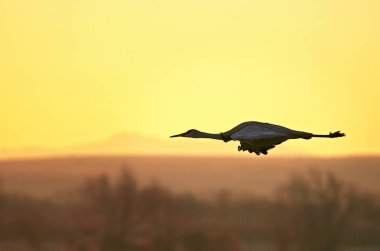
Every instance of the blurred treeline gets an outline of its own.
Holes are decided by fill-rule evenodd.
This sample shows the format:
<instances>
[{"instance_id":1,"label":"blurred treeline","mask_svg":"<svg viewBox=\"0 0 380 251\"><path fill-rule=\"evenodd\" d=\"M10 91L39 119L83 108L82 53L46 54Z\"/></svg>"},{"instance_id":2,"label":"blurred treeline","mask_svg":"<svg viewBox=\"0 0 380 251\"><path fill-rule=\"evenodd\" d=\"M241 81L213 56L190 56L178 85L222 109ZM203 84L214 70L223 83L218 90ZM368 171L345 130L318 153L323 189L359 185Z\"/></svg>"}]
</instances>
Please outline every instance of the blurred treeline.
<instances>
[{"instance_id":1,"label":"blurred treeline","mask_svg":"<svg viewBox=\"0 0 380 251\"><path fill-rule=\"evenodd\" d=\"M124 170L116 179L111 181L109 177L103 176L86 180L80 188L64 196L49 200L42 200L25 196L7 193L0 185L0 250L21 250L124 251L241 251L246 250L301 251L380 250L380 204L375 196L359 192L342 182L332 174L313 171L306 175L297 174L291 177L288 183L278 188L273 198L260 198L254 197L236 198L227 191L222 191L214 196L213 200L202 200L190 194L176 194L155 183L142 188L128 170Z\"/></svg>"}]
</instances>

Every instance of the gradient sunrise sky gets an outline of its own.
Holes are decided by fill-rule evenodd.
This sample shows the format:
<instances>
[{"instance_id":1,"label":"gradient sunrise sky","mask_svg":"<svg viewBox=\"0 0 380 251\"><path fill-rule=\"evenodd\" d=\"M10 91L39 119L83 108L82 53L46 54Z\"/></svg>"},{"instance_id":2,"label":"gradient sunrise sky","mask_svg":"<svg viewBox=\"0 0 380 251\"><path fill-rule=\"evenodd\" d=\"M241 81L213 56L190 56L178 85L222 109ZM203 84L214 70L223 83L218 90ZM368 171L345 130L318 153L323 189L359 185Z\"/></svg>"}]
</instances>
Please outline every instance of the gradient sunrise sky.
<instances>
[{"instance_id":1,"label":"gradient sunrise sky","mask_svg":"<svg viewBox=\"0 0 380 251\"><path fill-rule=\"evenodd\" d=\"M15 149L31 146L46 148L57 148L98 141L123 132L154 137L166 141L169 135L182 132L191 128L212 132L224 131L243 121L254 120L279 124L295 129L319 133L340 130L347 133L347 137L333 140L321 139L287 142L292 149L316 155L376 154L380 152L380 100L380 0L325 0L315 1L293 0L194 0L190 1L176 0L0 0L0 149Z\"/></svg>"}]
</instances>

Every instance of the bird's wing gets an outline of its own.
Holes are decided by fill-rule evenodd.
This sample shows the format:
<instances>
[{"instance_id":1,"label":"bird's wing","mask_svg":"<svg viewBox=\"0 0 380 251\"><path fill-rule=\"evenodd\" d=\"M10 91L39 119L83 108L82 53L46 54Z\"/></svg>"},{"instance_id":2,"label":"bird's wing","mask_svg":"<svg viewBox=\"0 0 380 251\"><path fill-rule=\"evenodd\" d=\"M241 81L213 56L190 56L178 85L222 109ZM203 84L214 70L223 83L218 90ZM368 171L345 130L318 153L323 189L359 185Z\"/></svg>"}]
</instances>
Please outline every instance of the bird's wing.
<instances>
[{"instance_id":1,"label":"bird's wing","mask_svg":"<svg viewBox=\"0 0 380 251\"><path fill-rule=\"evenodd\" d=\"M257 125L252 125L254 126L248 126L231 135L232 140L242 140L240 139L249 140L257 140L270 139L282 137L288 137L286 136L288 135L283 132L276 130L268 129L268 128Z\"/></svg>"},{"instance_id":2,"label":"bird's wing","mask_svg":"<svg viewBox=\"0 0 380 251\"><path fill-rule=\"evenodd\" d=\"M249 151L250 153L254 152L259 155L260 153L267 154L268 150L273 148L277 145L280 144L288 139L287 134L281 131L273 130L257 125L248 126L230 136L232 139L240 141L240 145L238 149L244 151Z\"/></svg>"},{"instance_id":3,"label":"bird's wing","mask_svg":"<svg viewBox=\"0 0 380 251\"><path fill-rule=\"evenodd\" d=\"M307 132L300 131L294 130L281 126L273 124L254 121L248 121L240 124L236 126L230 130L224 133L225 137L233 139L232 136L233 134L240 133L236 135L239 135L247 133L250 135L254 134L254 137L259 136L259 138L263 134L282 133L286 135L288 139L302 138L306 139L310 139L312 136L312 134Z\"/></svg>"}]
</instances>

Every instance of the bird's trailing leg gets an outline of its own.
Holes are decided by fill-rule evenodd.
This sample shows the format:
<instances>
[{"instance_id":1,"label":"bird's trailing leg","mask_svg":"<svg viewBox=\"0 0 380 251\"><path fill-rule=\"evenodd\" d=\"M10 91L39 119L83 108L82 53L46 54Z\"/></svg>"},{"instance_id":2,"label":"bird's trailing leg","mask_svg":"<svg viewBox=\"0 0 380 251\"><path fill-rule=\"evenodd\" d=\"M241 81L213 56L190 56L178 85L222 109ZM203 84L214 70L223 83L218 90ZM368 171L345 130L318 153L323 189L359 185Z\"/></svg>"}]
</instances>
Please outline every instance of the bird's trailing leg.
<instances>
[{"instance_id":1,"label":"bird's trailing leg","mask_svg":"<svg viewBox=\"0 0 380 251\"><path fill-rule=\"evenodd\" d=\"M331 138L344 137L345 135L346 134L339 132L341 131L337 131L333 133L331 132L327 135L321 135L313 134L312 137L320 137Z\"/></svg>"}]
</instances>

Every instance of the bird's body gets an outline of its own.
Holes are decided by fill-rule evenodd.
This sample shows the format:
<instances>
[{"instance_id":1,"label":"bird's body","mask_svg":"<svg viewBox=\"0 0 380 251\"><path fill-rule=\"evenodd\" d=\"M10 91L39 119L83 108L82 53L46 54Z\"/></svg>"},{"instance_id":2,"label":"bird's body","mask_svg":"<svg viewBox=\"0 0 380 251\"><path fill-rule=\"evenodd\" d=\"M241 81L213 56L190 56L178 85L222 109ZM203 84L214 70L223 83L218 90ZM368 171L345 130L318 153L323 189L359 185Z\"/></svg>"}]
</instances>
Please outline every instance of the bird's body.
<instances>
[{"instance_id":1,"label":"bird's body","mask_svg":"<svg viewBox=\"0 0 380 251\"><path fill-rule=\"evenodd\" d=\"M214 134L206 133L193 129L181 134L170 136L173 137L181 137L204 138L208 138L220 140L227 142L232 140L236 141L240 141L239 151L249 151L250 153L255 152L258 156L260 153L267 154L268 149L271 149L289 139L310 139L313 137L320 137L333 138L345 136L345 134L339 132L331 133L327 135L319 135L306 132L293 130L285 127L273 124L253 121L247 121L249 122L244 122L225 132L218 134Z\"/></svg>"}]
</instances>

